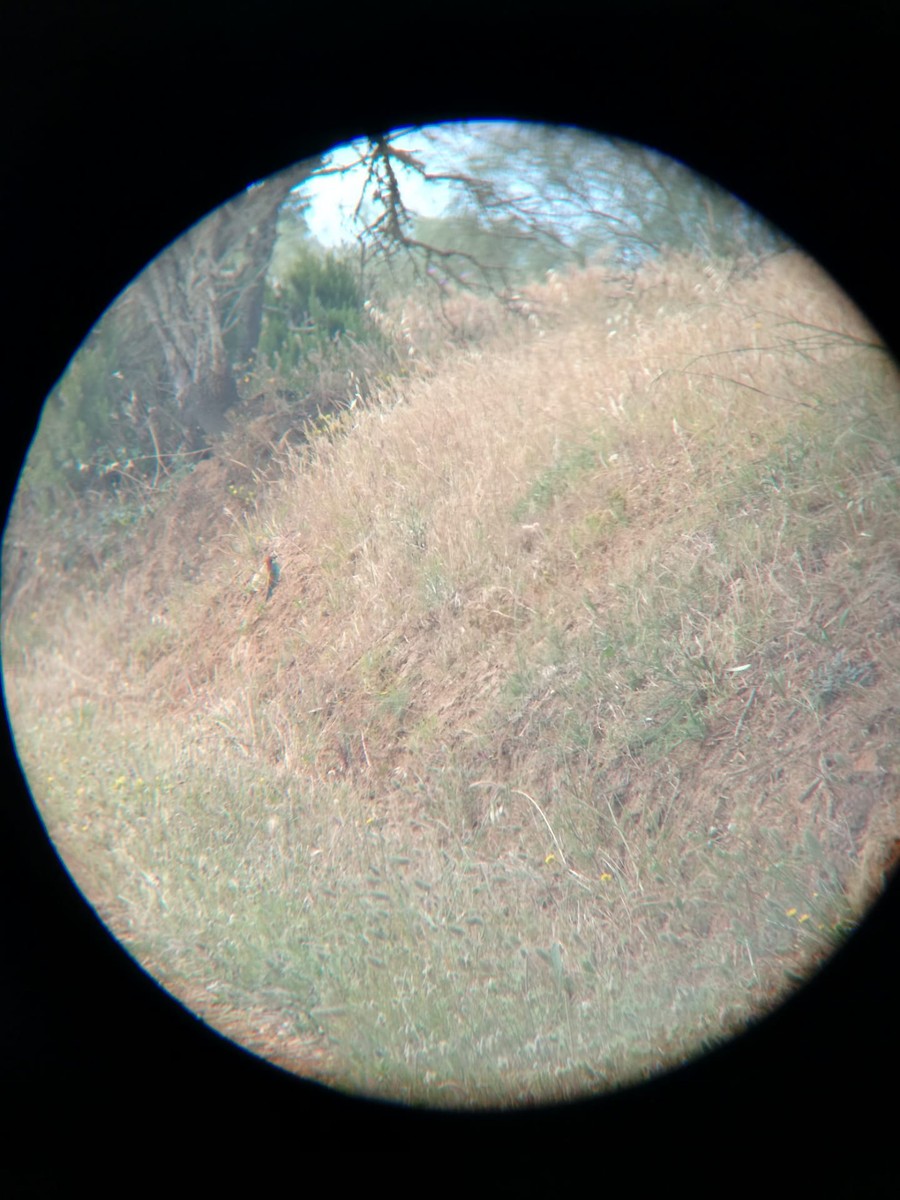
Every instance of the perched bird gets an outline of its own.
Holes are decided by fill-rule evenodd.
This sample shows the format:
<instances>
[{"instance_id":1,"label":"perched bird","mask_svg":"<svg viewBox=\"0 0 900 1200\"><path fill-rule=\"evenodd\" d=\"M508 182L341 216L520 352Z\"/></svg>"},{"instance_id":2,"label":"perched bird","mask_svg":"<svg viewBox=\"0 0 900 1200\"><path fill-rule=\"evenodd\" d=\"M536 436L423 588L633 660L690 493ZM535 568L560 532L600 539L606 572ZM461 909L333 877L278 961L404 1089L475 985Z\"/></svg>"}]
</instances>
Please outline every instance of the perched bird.
<instances>
[{"instance_id":1,"label":"perched bird","mask_svg":"<svg viewBox=\"0 0 900 1200\"><path fill-rule=\"evenodd\" d=\"M265 562L267 585L266 600L269 599L280 581L281 569L277 560L277 556L274 552L266 555Z\"/></svg>"}]
</instances>

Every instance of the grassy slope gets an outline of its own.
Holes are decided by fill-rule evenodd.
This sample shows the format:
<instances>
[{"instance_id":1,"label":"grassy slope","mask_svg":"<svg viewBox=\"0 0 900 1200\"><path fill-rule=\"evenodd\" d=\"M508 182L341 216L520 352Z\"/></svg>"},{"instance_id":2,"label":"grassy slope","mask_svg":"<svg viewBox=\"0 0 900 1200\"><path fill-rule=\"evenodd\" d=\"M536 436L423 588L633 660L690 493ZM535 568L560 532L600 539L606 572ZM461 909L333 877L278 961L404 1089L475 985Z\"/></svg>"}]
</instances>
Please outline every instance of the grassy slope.
<instances>
[{"instance_id":1,"label":"grassy slope","mask_svg":"<svg viewBox=\"0 0 900 1200\"><path fill-rule=\"evenodd\" d=\"M898 823L897 377L870 331L803 258L786 254L750 278L680 259L643 273L625 293L599 270L551 282L529 295L532 317L509 325L477 304L459 306L470 341L437 354L441 326L410 303L402 333L429 365L319 432L305 452L277 451L274 484L233 474L252 449L246 429L170 495L92 592L25 590L6 611L5 681L20 749L48 826L81 884L136 956L214 1023L278 1061L345 1086L435 1104L545 1101L648 1074L743 1024L813 965L865 909ZM267 605L259 589L262 554L277 549L283 581Z\"/></svg>"}]
</instances>

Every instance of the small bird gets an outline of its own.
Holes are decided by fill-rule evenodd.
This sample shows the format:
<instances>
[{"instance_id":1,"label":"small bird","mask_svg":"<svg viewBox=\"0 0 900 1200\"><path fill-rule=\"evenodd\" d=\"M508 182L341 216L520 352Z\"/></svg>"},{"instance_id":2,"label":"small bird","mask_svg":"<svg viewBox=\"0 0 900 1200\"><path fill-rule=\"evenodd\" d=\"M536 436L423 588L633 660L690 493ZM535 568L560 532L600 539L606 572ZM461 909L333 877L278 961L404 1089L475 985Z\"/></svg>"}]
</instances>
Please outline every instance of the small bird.
<instances>
[{"instance_id":1,"label":"small bird","mask_svg":"<svg viewBox=\"0 0 900 1200\"><path fill-rule=\"evenodd\" d=\"M280 581L281 573L281 568L277 560L277 556L274 552L266 555L265 560L267 583L266 601L269 599Z\"/></svg>"}]
</instances>

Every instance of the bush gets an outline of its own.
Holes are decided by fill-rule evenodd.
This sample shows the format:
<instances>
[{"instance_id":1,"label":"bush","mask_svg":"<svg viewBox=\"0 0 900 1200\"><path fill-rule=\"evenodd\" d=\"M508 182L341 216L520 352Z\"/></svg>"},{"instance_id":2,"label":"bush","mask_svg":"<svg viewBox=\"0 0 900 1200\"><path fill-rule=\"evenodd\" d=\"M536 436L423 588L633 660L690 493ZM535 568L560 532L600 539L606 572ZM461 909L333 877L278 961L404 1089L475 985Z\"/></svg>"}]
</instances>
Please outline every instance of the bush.
<instances>
[{"instance_id":1,"label":"bush","mask_svg":"<svg viewBox=\"0 0 900 1200\"><path fill-rule=\"evenodd\" d=\"M272 281L267 289L263 327L259 345L259 356L278 366L283 374L299 369L306 359L321 357L344 334L358 341L369 341L376 333L363 308L364 299L357 274L350 262L331 251L323 255L305 247L297 256L289 273L284 279Z\"/></svg>"},{"instance_id":2,"label":"bush","mask_svg":"<svg viewBox=\"0 0 900 1200\"><path fill-rule=\"evenodd\" d=\"M37 433L23 471L22 485L42 509L54 507L58 489L65 486L78 490L91 477L87 467L97 458L113 459L119 456L111 444L114 431L113 416L117 408L122 384L116 376L118 365L117 337L112 322L106 321L96 327L74 357L44 404Z\"/></svg>"}]
</instances>

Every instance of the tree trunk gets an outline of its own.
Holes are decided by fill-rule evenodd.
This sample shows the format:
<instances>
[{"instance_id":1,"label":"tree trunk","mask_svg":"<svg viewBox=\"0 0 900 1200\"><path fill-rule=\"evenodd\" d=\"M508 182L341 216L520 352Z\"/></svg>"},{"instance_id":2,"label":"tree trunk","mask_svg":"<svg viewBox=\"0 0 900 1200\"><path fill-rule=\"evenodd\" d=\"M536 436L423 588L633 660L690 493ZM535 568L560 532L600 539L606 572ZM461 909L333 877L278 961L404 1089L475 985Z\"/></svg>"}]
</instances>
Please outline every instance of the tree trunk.
<instances>
[{"instance_id":1,"label":"tree trunk","mask_svg":"<svg viewBox=\"0 0 900 1200\"><path fill-rule=\"evenodd\" d=\"M307 178L319 163L309 160L250 188L199 222L153 262L135 284L135 295L145 319L155 331L165 363L170 401L193 437L199 432L209 437L226 429L228 412L239 400L232 363L246 363L257 344L261 326L266 274L276 239L278 211L291 189Z\"/></svg>"}]
</instances>

